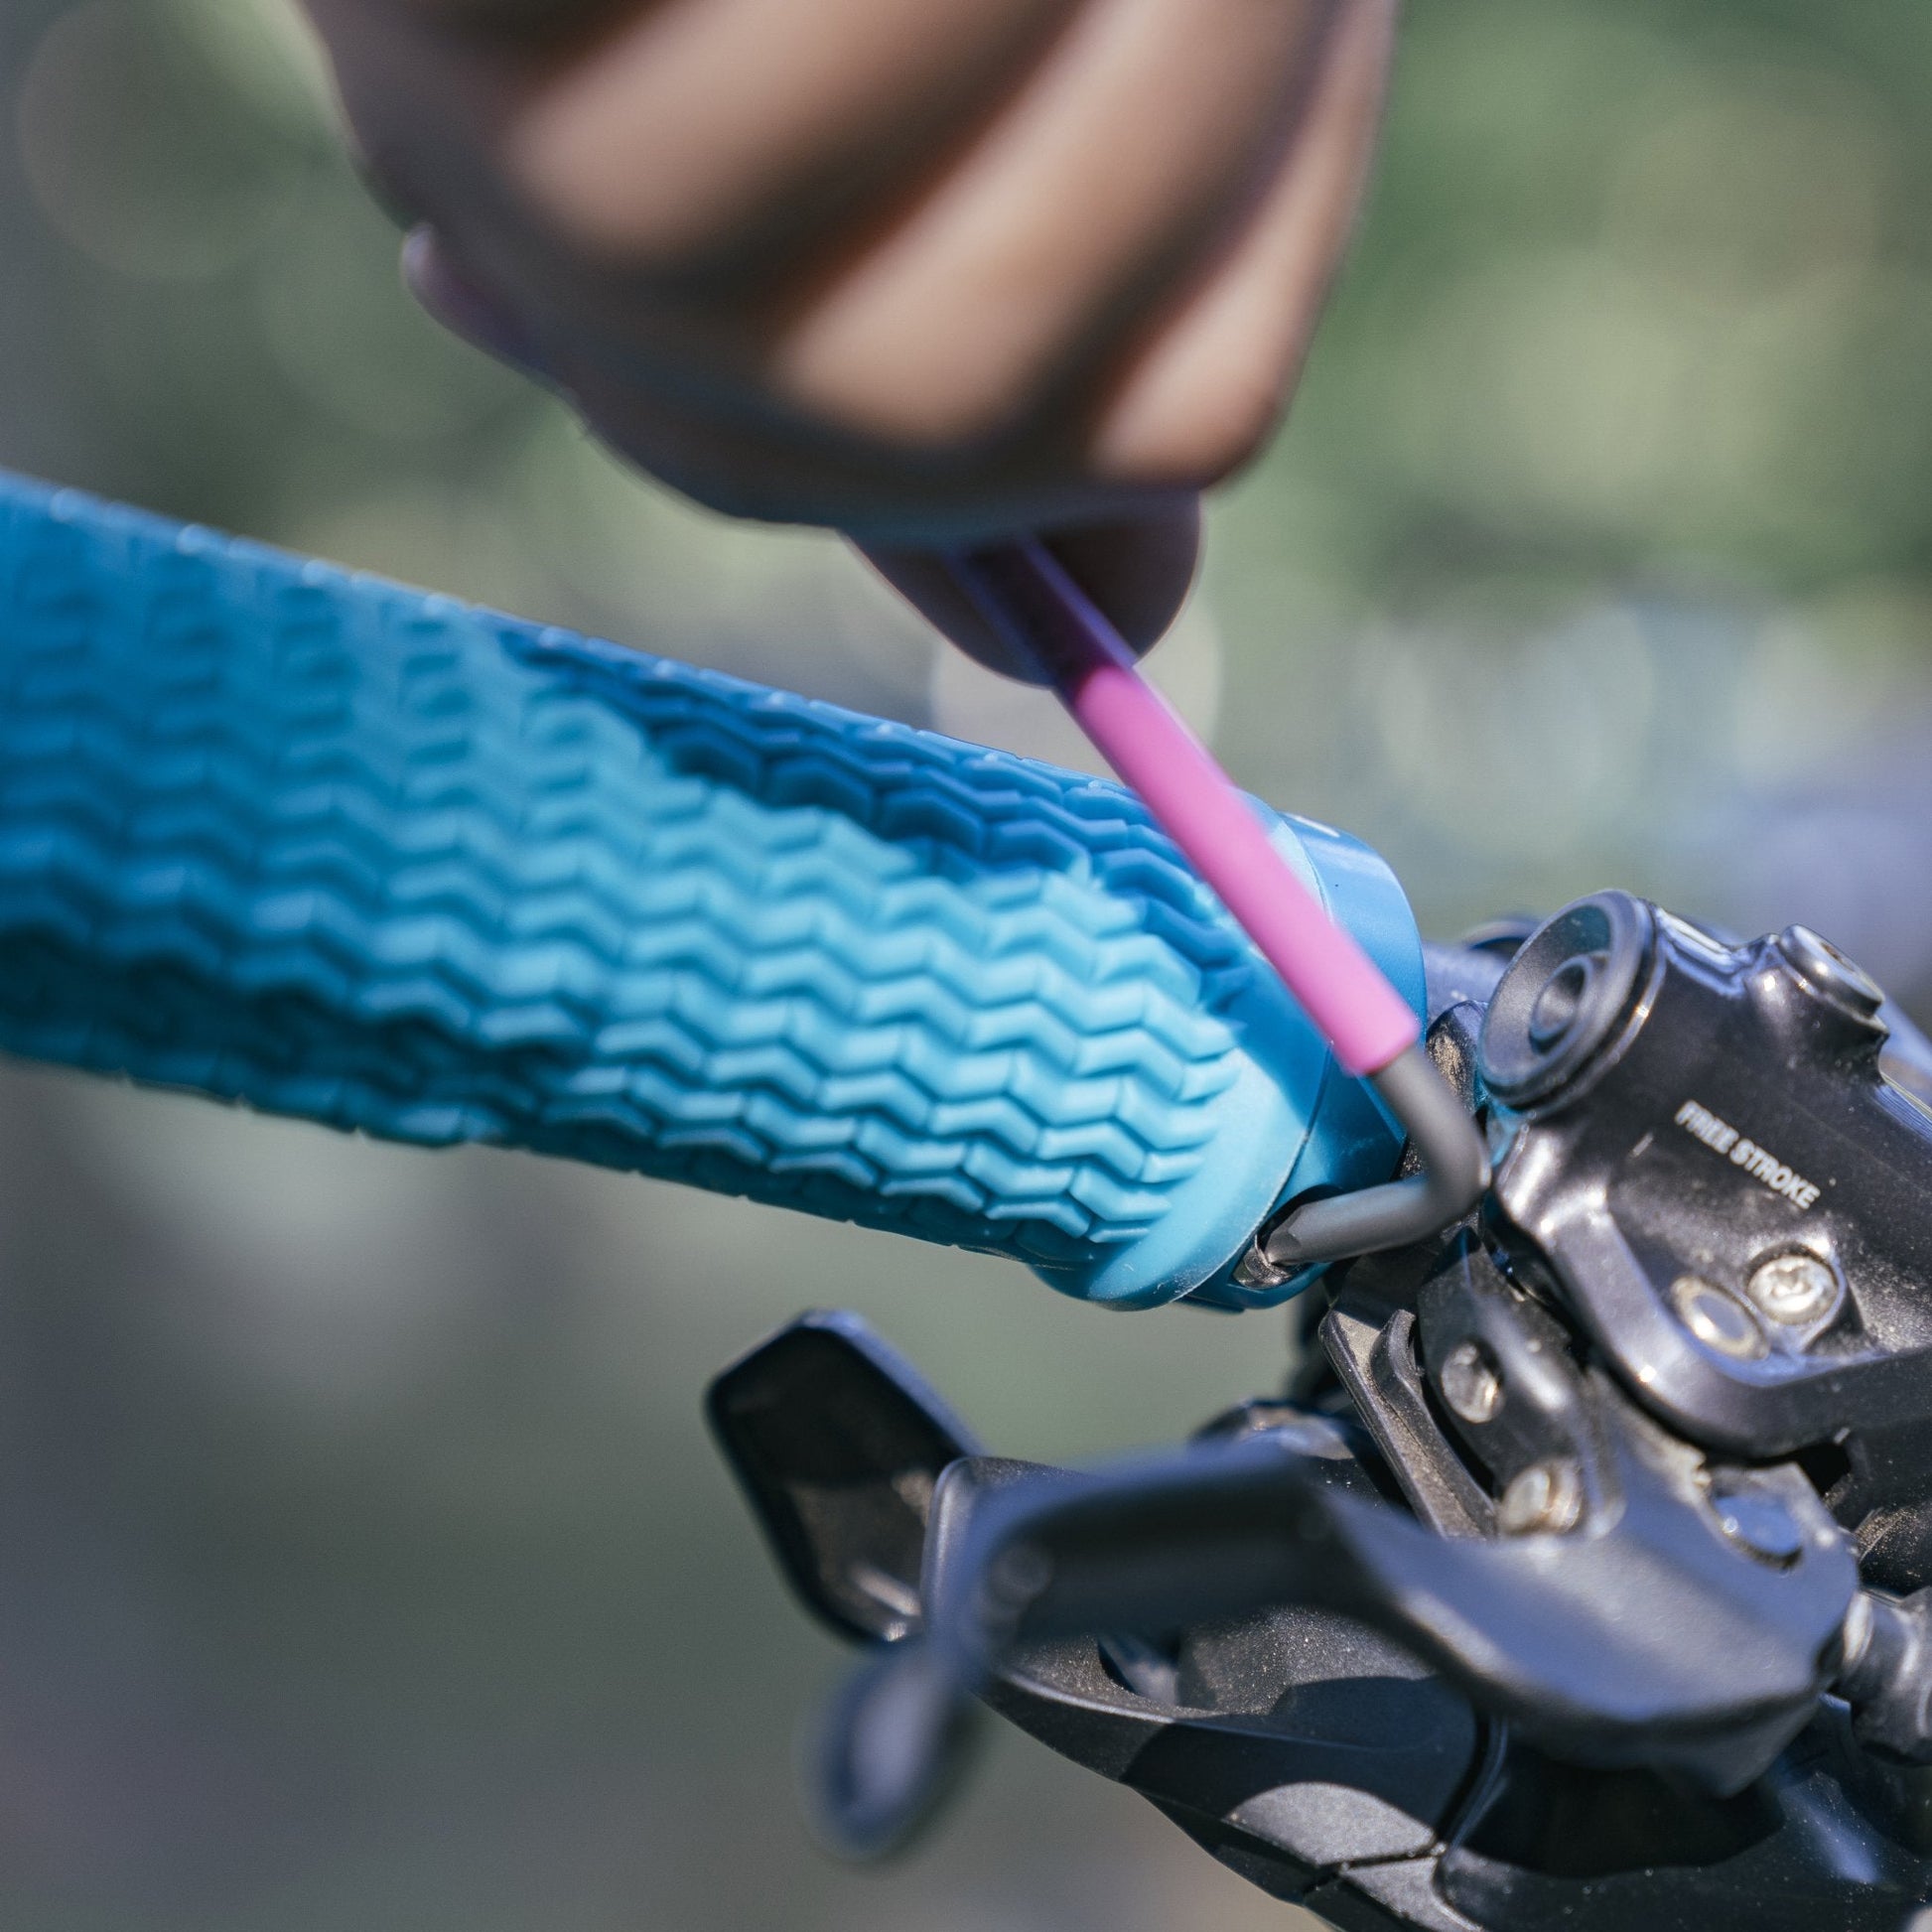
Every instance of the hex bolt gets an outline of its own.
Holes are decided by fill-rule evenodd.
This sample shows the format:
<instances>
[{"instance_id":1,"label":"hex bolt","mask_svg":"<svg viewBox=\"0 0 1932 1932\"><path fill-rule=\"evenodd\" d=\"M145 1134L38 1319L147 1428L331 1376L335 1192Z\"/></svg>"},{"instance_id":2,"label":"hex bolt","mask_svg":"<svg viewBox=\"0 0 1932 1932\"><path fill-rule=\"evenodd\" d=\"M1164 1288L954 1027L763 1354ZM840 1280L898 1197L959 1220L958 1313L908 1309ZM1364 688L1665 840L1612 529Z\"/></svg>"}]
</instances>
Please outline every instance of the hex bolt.
<instances>
[{"instance_id":1,"label":"hex bolt","mask_svg":"<svg viewBox=\"0 0 1932 1932\"><path fill-rule=\"evenodd\" d=\"M1884 997L1878 986L1860 967L1834 945L1806 926L1794 924L1779 934L1776 945L1811 990L1855 1020L1883 1032L1877 1017Z\"/></svg>"},{"instance_id":2,"label":"hex bolt","mask_svg":"<svg viewBox=\"0 0 1932 1932\"><path fill-rule=\"evenodd\" d=\"M1575 1462L1563 1457L1530 1464L1509 1481L1501 1498L1496 1519L1504 1534L1559 1533L1574 1527L1582 1512L1584 1498L1581 1474Z\"/></svg>"},{"instance_id":3,"label":"hex bolt","mask_svg":"<svg viewBox=\"0 0 1932 1932\"><path fill-rule=\"evenodd\" d=\"M1441 1394L1451 1411L1463 1421L1478 1426L1490 1422L1503 1407L1504 1385L1500 1371L1486 1350L1472 1339L1457 1343L1445 1359L1440 1376Z\"/></svg>"},{"instance_id":4,"label":"hex bolt","mask_svg":"<svg viewBox=\"0 0 1932 1932\"><path fill-rule=\"evenodd\" d=\"M1725 1538L1752 1555L1775 1565L1794 1563L1804 1550L1804 1529L1780 1499L1764 1491L1721 1482L1713 1487L1710 1500Z\"/></svg>"},{"instance_id":5,"label":"hex bolt","mask_svg":"<svg viewBox=\"0 0 1932 1932\"><path fill-rule=\"evenodd\" d=\"M1678 1313L1687 1328L1700 1341L1717 1352L1737 1359L1754 1359L1766 1353L1766 1341L1761 1329L1744 1304L1720 1286L1695 1275L1682 1275L1672 1284L1672 1298Z\"/></svg>"},{"instance_id":6,"label":"hex bolt","mask_svg":"<svg viewBox=\"0 0 1932 1932\"><path fill-rule=\"evenodd\" d=\"M1791 1250L1768 1257L1754 1268L1745 1287L1751 1303L1768 1318L1783 1325L1804 1325L1828 1312L1838 1295L1838 1278L1830 1263L1808 1250Z\"/></svg>"}]
</instances>

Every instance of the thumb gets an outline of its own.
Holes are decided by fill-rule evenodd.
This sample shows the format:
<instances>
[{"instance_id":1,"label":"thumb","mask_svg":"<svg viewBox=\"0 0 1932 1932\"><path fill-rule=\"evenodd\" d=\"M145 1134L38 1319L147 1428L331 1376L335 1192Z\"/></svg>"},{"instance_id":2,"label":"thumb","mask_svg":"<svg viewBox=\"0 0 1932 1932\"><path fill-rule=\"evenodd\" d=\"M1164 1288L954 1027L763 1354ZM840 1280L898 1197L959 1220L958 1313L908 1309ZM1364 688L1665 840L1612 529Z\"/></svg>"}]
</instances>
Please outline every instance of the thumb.
<instances>
[{"instance_id":1,"label":"thumb","mask_svg":"<svg viewBox=\"0 0 1932 1932\"><path fill-rule=\"evenodd\" d=\"M1136 517L1042 531L1039 539L1137 653L1145 652L1164 634L1184 602L1197 566L1200 537L1199 499L1190 496L1175 505ZM876 570L957 646L993 670L1031 682L1039 681L1035 667L1020 660L976 608L943 559L925 551L862 544L859 548Z\"/></svg>"}]
</instances>

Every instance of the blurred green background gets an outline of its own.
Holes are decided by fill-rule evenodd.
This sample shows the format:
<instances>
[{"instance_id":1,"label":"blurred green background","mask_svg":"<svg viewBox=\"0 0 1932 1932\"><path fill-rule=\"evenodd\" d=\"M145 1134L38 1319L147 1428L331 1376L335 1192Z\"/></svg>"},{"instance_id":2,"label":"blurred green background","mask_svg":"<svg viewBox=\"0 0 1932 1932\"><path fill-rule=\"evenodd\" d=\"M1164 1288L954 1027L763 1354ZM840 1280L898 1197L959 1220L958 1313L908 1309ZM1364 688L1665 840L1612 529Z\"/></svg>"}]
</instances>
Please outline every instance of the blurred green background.
<instances>
[{"instance_id":1,"label":"blurred green background","mask_svg":"<svg viewBox=\"0 0 1932 1932\"><path fill-rule=\"evenodd\" d=\"M1164 1437L1280 1376L1279 1322L1091 1313L1002 1266L516 1156L401 1153L32 1070L0 1069L0 1912L15 1926L724 1932L1229 1932L1290 1924L1132 1799L1004 1734L949 1828L888 1873L847 1872L808 1845L790 1799L794 1722L839 1664L783 1597L696 1421L704 1377L801 1306L856 1305L925 1365L999 1449L1056 1458ZM1434 931L1615 882L1746 930L1808 918L1923 1011L1932 991L1932 12L1919 0L1420 0L1409 17L1386 157L1366 225L1288 436L1215 509L1203 594L1161 657L1169 684L1256 792L1363 833L1393 860ZM547 401L437 335L399 293L393 236L341 160L313 57L279 0L7 0L0 32L0 463L958 734L1068 754L1039 702L945 660L828 538L728 527L620 473Z\"/></svg>"}]
</instances>

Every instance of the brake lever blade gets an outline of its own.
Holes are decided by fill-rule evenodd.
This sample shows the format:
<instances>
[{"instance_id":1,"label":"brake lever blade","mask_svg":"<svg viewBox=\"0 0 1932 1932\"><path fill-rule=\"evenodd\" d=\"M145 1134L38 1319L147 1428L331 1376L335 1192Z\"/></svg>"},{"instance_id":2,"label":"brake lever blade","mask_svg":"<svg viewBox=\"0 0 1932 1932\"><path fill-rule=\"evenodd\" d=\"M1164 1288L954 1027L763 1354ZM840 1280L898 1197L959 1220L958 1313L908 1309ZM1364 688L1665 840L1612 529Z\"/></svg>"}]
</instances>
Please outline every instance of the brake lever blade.
<instances>
[{"instance_id":1,"label":"brake lever blade","mask_svg":"<svg viewBox=\"0 0 1932 1932\"><path fill-rule=\"evenodd\" d=\"M1622 1511L1609 1528L1486 1541L1441 1539L1392 1509L1359 1501L1323 1484L1317 1465L1265 1441L1191 1449L1097 1475L1057 1476L990 1495L929 1582L928 1637L897 1648L842 1704L825 1735L820 1764L828 1834L861 1856L895 1844L931 1810L946 1782L958 1713L1015 1647L1118 1628L1175 1628L1293 1602L1338 1611L1387 1633L1554 1755L1588 1764L1672 1769L1721 1794L1748 1784L1802 1726L1838 1665L1838 1639L1858 1584L1855 1561L1826 1513L1792 1498L1803 1544L1782 1571L1736 1551L1635 1455L1621 1455Z\"/></svg>"}]
</instances>

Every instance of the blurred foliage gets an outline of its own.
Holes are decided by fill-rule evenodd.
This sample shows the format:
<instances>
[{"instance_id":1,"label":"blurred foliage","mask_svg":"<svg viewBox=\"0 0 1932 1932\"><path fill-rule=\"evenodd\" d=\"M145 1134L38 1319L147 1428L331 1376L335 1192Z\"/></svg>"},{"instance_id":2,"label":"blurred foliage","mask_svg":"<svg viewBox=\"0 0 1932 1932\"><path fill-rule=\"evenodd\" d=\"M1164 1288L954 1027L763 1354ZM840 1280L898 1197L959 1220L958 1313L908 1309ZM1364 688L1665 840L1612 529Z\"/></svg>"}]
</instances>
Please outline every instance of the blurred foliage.
<instances>
[{"instance_id":1,"label":"blurred foliage","mask_svg":"<svg viewBox=\"0 0 1932 1932\"><path fill-rule=\"evenodd\" d=\"M1913 6L1594 5L1473 0L1413 10L1372 212L1287 437L1223 508L1211 578L1245 694L1273 681L1276 700L1229 716L1225 749L1251 776L1292 799L1311 798L1384 845L1427 910L1459 918L1499 900L1538 905L1613 878L1742 924L1781 922L1806 908L1915 991L1932 931L1881 898L1909 889L1911 852L1852 850L1829 865L1766 862L1761 831L1816 815L1818 790L1897 760L1925 723L1932 511L1932 151L1922 137L1932 21Z\"/></svg>"},{"instance_id":2,"label":"blurred foliage","mask_svg":"<svg viewBox=\"0 0 1932 1932\"><path fill-rule=\"evenodd\" d=\"M787 1789L791 1717L831 1659L781 1596L695 1423L702 1376L800 1305L866 1306L1007 1451L1055 1457L1170 1434L1280 1372L1274 1323L1096 1316L994 1265L506 1156L414 1156L34 1073L0 1080L0 1907L23 1926L491 1927L1181 1932L1287 1923L1131 1800L1005 1737L956 1829L911 1866L864 1879L818 1861L793 1820ZM1617 882L1753 929L1806 916L1910 996L1932 991L1932 12L1919 0L1415 0L1371 210L1287 436L1215 508L1204 596L1171 646L1172 680L1257 792L1359 830L1388 852L1434 927ZM1035 702L946 663L829 537L730 527L621 473L547 400L435 333L400 293L393 232L341 156L316 61L282 0L8 0L0 25L0 462L867 708L1026 745L1062 746Z\"/></svg>"}]
</instances>

